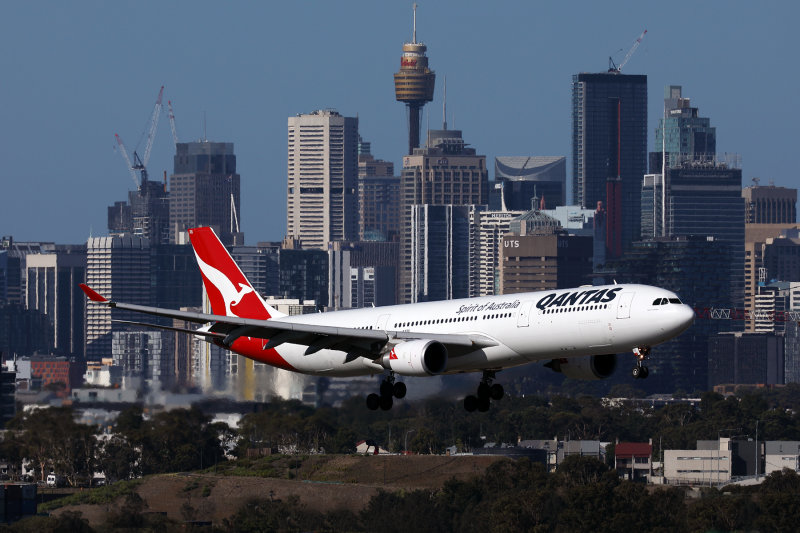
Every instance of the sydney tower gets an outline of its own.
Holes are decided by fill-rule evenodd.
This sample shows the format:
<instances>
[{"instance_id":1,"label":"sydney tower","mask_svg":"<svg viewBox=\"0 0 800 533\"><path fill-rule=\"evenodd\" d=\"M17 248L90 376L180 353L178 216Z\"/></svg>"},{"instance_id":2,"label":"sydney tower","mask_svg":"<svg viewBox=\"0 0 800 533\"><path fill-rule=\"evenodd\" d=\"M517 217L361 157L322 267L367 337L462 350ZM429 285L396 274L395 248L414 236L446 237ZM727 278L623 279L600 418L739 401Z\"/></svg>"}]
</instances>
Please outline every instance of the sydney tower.
<instances>
[{"instance_id":1,"label":"sydney tower","mask_svg":"<svg viewBox=\"0 0 800 533\"><path fill-rule=\"evenodd\" d=\"M433 100L435 73L428 68L428 58L425 54L427 47L422 43L418 43L416 39L416 4L414 4L414 17L412 42L404 43L400 71L394 74L396 100L407 104L408 112L409 145L408 154L413 154L413 149L419 147L420 127L420 111L425 104Z\"/></svg>"}]
</instances>

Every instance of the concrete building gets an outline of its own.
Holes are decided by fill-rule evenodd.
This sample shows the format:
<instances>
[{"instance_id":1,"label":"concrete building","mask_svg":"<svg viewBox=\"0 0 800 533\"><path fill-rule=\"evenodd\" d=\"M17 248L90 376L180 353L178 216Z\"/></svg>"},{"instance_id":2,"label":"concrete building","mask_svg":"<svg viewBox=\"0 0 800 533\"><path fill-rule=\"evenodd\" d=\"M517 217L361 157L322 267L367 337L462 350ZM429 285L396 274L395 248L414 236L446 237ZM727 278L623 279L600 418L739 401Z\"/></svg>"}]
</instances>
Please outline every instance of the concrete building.
<instances>
[{"instance_id":1,"label":"concrete building","mask_svg":"<svg viewBox=\"0 0 800 533\"><path fill-rule=\"evenodd\" d=\"M747 224L795 224L797 220L796 204L797 200L797 189L772 186L761 186L757 185L746 187L742 190L742 195L745 201L745 218Z\"/></svg>"},{"instance_id":2,"label":"concrete building","mask_svg":"<svg viewBox=\"0 0 800 533\"><path fill-rule=\"evenodd\" d=\"M399 303L409 303L416 300L412 283L414 253L420 255L412 249L412 242L416 231L413 206L420 205L445 206L485 205L488 197L488 177L485 156L476 154L475 149L467 147L460 130L429 130L425 149L415 149L413 155L404 156L401 180L401 200L400 207L401 217L400 284Z\"/></svg>"},{"instance_id":3,"label":"concrete building","mask_svg":"<svg viewBox=\"0 0 800 533\"><path fill-rule=\"evenodd\" d=\"M524 211L490 211L475 209L470 211L470 234L471 238L470 253L470 297L484 296L500 294L500 257L503 235L508 234L511 220L522 215Z\"/></svg>"},{"instance_id":4,"label":"concrete building","mask_svg":"<svg viewBox=\"0 0 800 533\"><path fill-rule=\"evenodd\" d=\"M158 244L168 243L170 239L169 222L170 210L166 179L163 183L156 181L147 180L146 171L142 171L143 180L136 191L129 191L127 202L115 202L113 206L108 206L108 228L110 236L121 236L130 235L148 238L151 243Z\"/></svg>"},{"instance_id":5,"label":"concrete building","mask_svg":"<svg viewBox=\"0 0 800 533\"><path fill-rule=\"evenodd\" d=\"M527 210L530 206L531 199L535 196L544 202L544 209L553 209L557 207L566 205L566 156L500 156L495 158L495 183L501 187L502 210Z\"/></svg>"},{"instance_id":6,"label":"concrete building","mask_svg":"<svg viewBox=\"0 0 800 533\"><path fill-rule=\"evenodd\" d=\"M592 235L572 235L565 231L558 220L538 208L538 198L533 197L531 210L510 220L508 233L502 237L499 274L500 294L506 294L572 287L583 285L589 283L593 265L592 256Z\"/></svg>"},{"instance_id":7,"label":"concrete building","mask_svg":"<svg viewBox=\"0 0 800 533\"><path fill-rule=\"evenodd\" d=\"M287 236L301 241L303 248L326 250L329 242L341 240L355 240L358 232L358 210L356 193L358 184L358 117L344 117L334 110L319 110L308 114L300 114L288 120Z\"/></svg>"},{"instance_id":8,"label":"concrete building","mask_svg":"<svg viewBox=\"0 0 800 533\"><path fill-rule=\"evenodd\" d=\"M83 357L85 348L84 337L85 330L84 317L86 306L86 295L79 289L79 284L86 282L86 246L60 246L53 253L44 253L30 254L26 256L26 288L25 300L27 309L35 309L47 316L52 328L53 351L59 355L78 356Z\"/></svg>"},{"instance_id":9,"label":"concrete building","mask_svg":"<svg viewBox=\"0 0 800 533\"><path fill-rule=\"evenodd\" d=\"M358 238L363 241L390 241L399 239L400 224L399 205L400 178L394 175L394 163L374 158L370 152L370 143L363 141L359 135L358 174L358 199L359 221Z\"/></svg>"},{"instance_id":10,"label":"concrete building","mask_svg":"<svg viewBox=\"0 0 800 533\"><path fill-rule=\"evenodd\" d=\"M575 287L590 283L592 271L592 238L588 236L578 236L561 233L546 235L521 235L509 234L503 237L503 243L500 256L501 263L500 274L500 294L508 294Z\"/></svg>"},{"instance_id":11,"label":"concrete building","mask_svg":"<svg viewBox=\"0 0 800 533\"><path fill-rule=\"evenodd\" d=\"M175 338L176 332L159 330L148 331L115 331L112 335L112 353L113 365L121 368L124 375L143 378L151 388L170 388L175 382Z\"/></svg>"},{"instance_id":12,"label":"concrete building","mask_svg":"<svg viewBox=\"0 0 800 533\"><path fill-rule=\"evenodd\" d=\"M730 438L721 438L716 448L702 448L698 445L696 450L664 450L664 461L663 468L665 481L669 484L686 484L715 485L731 480L732 470L733 453L730 447Z\"/></svg>"},{"instance_id":13,"label":"concrete building","mask_svg":"<svg viewBox=\"0 0 800 533\"><path fill-rule=\"evenodd\" d=\"M792 470L796 472L800 472L800 442L796 441L765 441L765 466L762 474L768 475L774 472L783 470L785 468Z\"/></svg>"},{"instance_id":14,"label":"concrete building","mask_svg":"<svg viewBox=\"0 0 800 533\"><path fill-rule=\"evenodd\" d=\"M640 197L642 178L647 169L647 77L643 75L625 75L615 71L604 73L583 73L572 76L572 155L573 175L572 202L590 210L602 202L607 212L607 246L610 258L618 256L640 237Z\"/></svg>"},{"instance_id":15,"label":"concrete building","mask_svg":"<svg viewBox=\"0 0 800 533\"><path fill-rule=\"evenodd\" d=\"M647 482L652 472L652 444L647 443L621 442L616 444L614 451L615 457L615 469L620 477L632 481L642 481Z\"/></svg>"},{"instance_id":16,"label":"concrete building","mask_svg":"<svg viewBox=\"0 0 800 533\"><path fill-rule=\"evenodd\" d=\"M776 269L773 273L768 272L764 259L767 240L784 236L792 235L794 231L800 230L800 225L794 224L745 224L745 254L744 274L745 278L744 293L744 309L750 313L755 312L755 297L758 293L760 284L764 284L772 279L780 279L778 274L789 275L789 278L781 281L800 281L784 269ZM745 321L745 331L754 331L755 324L749 315ZM771 254L774 258L780 256L779 250L785 250L780 244L787 245L791 242L778 243L778 250Z\"/></svg>"},{"instance_id":17,"label":"concrete building","mask_svg":"<svg viewBox=\"0 0 800 533\"><path fill-rule=\"evenodd\" d=\"M240 176L237 172L234 144L202 141L177 144L174 159L174 170L169 183L169 227L171 243L182 243L182 238L180 234L190 228L201 226L210 226L214 228L222 242L227 245L244 242L243 235L239 234L238 222L241 218L240 195Z\"/></svg>"},{"instance_id":18,"label":"concrete building","mask_svg":"<svg viewBox=\"0 0 800 533\"><path fill-rule=\"evenodd\" d=\"M94 237L87 240L87 264L86 283L99 293L110 299L141 305L153 305L150 241L141 237ZM122 320L141 321L141 314L109 307L88 301L86 305L86 360L97 361L112 354L111 331L122 331L127 327L111 320Z\"/></svg>"},{"instance_id":19,"label":"concrete building","mask_svg":"<svg viewBox=\"0 0 800 533\"><path fill-rule=\"evenodd\" d=\"M395 242L340 242L333 242L328 252L329 281L328 286L328 306L332 309L343 309L376 306L392 305L396 303L396 271L399 243Z\"/></svg>"}]
</instances>

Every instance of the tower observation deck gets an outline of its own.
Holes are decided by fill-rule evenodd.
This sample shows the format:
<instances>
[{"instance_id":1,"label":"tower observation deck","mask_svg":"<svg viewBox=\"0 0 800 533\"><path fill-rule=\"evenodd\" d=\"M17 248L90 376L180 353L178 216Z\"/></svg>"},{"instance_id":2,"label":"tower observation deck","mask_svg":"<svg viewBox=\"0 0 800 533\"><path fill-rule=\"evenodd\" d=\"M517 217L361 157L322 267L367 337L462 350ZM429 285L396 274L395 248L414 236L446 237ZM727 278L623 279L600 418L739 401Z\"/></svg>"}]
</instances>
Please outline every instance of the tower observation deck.
<instances>
[{"instance_id":1,"label":"tower observation deck","mask_svg":"<svg viewBox=\"0 0 800 533\"><path fill-rule=\"evenodd\" d=\"M412 42L404 43L400 69L394 76L396 100L405 103L408 109L409 146L408 151L409 155L413 154L413 149L419 147L420 127L420 110L428 102L433 100L435 73L428 68L428 58L425 54L427 47L422 43L418 43L416 39L416 3L414 9L414 21Z\"/></svg>"}]
</instances>

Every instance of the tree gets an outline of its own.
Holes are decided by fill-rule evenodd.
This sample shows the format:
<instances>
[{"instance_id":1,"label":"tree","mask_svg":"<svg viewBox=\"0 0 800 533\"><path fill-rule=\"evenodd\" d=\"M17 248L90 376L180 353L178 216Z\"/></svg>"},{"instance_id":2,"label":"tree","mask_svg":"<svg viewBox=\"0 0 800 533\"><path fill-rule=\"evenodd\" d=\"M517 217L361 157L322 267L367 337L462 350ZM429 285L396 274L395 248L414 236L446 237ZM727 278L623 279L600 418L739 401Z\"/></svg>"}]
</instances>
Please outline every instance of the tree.
<instances>
[{"instance_id":1,"label":"tree","mask_svg":"<svg viewBox=\"0 0 800 533\"><path fill-rule=\"evenodd\" d=\"M76 485L79 478L90 478L96 464L97 439L98 431L96 427L75 423L72 409L68 407L52 407L33 411L17 417L8 424L17 432L16 440L20 445L22 454L30 460L34 469L38 470L42 482L50 469L64 476L71 485Z\"/></svg>"}]
</instances>

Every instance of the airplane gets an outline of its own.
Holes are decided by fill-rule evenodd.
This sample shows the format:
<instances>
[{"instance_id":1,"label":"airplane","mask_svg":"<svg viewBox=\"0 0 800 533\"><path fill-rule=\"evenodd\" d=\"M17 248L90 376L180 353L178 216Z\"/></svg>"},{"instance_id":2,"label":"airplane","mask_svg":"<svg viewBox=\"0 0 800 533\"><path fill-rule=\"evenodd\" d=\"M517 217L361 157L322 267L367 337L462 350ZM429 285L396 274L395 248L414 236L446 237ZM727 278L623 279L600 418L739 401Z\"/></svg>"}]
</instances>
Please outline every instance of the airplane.
<instances>
[{"instance_id":1,"label":"airplane","mask_svg":"<svg viewBox=\"0 0 800 533\"><path fill-rule=\"evenodd\" d=\"M79 285L91 301L109 307L201 324L199 330L128 321L121 322L199 335L218 346L263 363L289 371L318 376L341 377L386 374L377 393L366 396L369 410L390 410L394 400L404 398L408 389L396 376L433 376L481 371L482 375L476 394L464 397L465 410L487 412L492 401L504 397L503 385L493 382L499 370L540 361L550 368L575 379L606 379L616 370L617 354L631 350L637 359L632 371L633 378L646 378L650 370L643 364L653 347L679 335L694 322L695 312L672 292L649 285L617 284L376 307L287 316L267 304L247 279L211 227L197 227L188 231L213 314L188 312L110 301L83 283Z\"/></svg>"}]
</instances>

